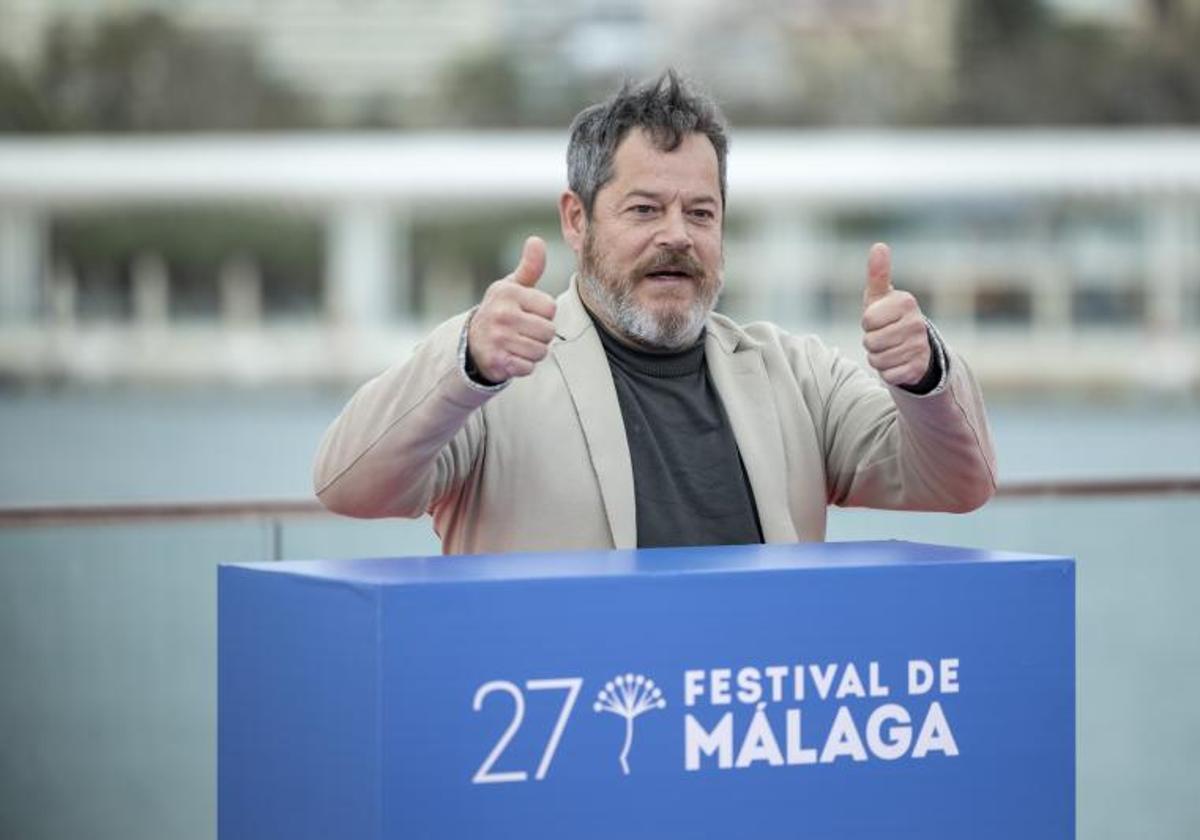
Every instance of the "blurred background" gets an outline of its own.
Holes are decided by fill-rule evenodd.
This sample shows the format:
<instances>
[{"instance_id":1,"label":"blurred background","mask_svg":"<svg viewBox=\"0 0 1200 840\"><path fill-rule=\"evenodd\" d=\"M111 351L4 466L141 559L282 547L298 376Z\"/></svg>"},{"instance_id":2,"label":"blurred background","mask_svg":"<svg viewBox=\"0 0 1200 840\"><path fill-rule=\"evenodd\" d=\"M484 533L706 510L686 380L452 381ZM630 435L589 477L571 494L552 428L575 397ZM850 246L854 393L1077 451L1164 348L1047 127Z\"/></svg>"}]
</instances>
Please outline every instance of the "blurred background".
<instances>
[{"instance_id":1,"label":"blurred background","mask_svg":"<svg viewBox=\"0 0 1200 840\"><path fill-rule=\"evenodd\" d=\"M437 553L429 522L345 522L314 510L308 471L319 436L357 385L406 353L433 324L475 303L488 283L510 271L529 233L552 242L544 288L564 289L573 263L559 237L554 202L565 181L565 129L574 113L619 85L675 65L716 96L732 122L724 312L820 335L855 356L866 250L877 239L892 243L898 286L911 290L983 381L1000 456L1001 496L970 516L831 511L830 539L900 538L1078 557L1078 836L1085 838L1200 837L1194 758L1200 751L1200 626L1192 609L1200 586L1200 30L1197 0L432 0L0 0L0 838L204 838L215 834L215 565L223 561Z\"/></svg>"}]
</instances>

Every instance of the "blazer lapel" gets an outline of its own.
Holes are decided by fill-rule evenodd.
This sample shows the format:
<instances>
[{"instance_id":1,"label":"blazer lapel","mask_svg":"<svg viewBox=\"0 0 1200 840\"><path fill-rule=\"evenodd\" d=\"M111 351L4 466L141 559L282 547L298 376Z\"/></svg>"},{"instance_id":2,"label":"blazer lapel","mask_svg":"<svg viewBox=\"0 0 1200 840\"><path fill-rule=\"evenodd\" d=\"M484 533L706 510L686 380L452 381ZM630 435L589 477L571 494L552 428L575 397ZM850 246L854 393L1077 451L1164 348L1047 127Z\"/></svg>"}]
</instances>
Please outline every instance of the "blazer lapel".
<instances>
[{"instance_id":1,"label":"blazer lapel","mask_svg":"<svg viewBox=\"0 0 1200 840\"><path fill-rule=\"evenodd\" d=\"M710 319L705 352L710 373L730 421L754 495L764 539L767 543L796 542L798 538L788 506L785 452L774 398L760 351L734 331Z\"/></svg>"},{"instance_id":2,"label":"blazer lapel","mask_svg":"<svg viewBox=\"0 0 1200 840\"><path fill-rule=\"evenodd\" d=\"M635 498L631 458L617 395L605 353L591 321L578 297L573 277L571 287L557 300L558 310L555 322L559 338L551 346L551 352L564 378L587 443L588 453L597 478L614 545L618 549L637 547Z\"/></svg>"}]
</instances>

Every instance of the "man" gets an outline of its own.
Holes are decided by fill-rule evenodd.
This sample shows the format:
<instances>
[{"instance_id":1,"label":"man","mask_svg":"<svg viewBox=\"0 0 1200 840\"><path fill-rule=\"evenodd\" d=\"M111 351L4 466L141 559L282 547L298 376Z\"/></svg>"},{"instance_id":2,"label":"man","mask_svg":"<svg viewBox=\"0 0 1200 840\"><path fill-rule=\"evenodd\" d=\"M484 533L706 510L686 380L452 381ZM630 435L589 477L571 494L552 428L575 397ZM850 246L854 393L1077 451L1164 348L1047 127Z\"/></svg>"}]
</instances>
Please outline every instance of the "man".
<instances>
[{"instance_id":1,"label":"man","mask_svg":"<svg viewBox=\"0 0 1200 840\"><path fill-rule=\"evenodd\" d=\"M545 267L545 244L531 236L513 273L490 286L478 307L439 326L409 359L363 386L328 431L317 455L314 478L317 495L331 511L364 517L432 515L446 553L459 553L822 540L827 504L968 512L994 492L994 456L980 393L964 362L946 349L911 295L891 288L889 250L878 244L869 253L862 325L869 362L878 376L844 359L813 337L790 336L771 324L738 325L712 311L721 287L727 139L717 107L670 73L583 111L572 124L568 150L568 184L559 202L562 233L579 261L569 289L556 300L535 287Z\"/></svg>"}]
</instances>

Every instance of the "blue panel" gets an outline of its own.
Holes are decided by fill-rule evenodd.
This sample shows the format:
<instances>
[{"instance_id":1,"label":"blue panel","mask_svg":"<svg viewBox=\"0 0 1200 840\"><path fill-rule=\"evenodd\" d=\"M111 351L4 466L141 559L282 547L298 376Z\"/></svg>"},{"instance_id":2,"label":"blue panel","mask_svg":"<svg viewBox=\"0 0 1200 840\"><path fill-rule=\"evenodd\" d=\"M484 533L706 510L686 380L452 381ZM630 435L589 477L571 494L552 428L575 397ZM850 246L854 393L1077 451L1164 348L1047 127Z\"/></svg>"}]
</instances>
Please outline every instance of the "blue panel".
<instances>
[{"instance_id":1,"label":"blue panel","mask_svg":"<svg viewBox=\"0 0 1200 840\"><path fill-rule=\"evenodd\" d=\"M357 814L327 835L351 838L520 837L613 838L730 836L1062 838L1074 833L1074 579L1071 561L892 543L333 563L262 565L228 582L267 581L260 594L292 602L302 593L326 592L330 603L288 607L294 617L365 613L345 593L378 595L377 628L337 637L347 661L377 656L379 683L344 675L340 691L377 698L295 699L309 708L274 724L281 738L305 720L329 736L287 753L253 744L237 747L238 759L262 762L259 785L276 761L323 764L337 741L343 767L316 787L259 793L274 815L238 814L265 827L289 799L309 811L326 796L330 815L350 801L376 802L369 821ZM222 625L221 837L281 835L234 832L224 810L226 798L255 802L235 789L250 779L226 780L227 739L263 740L261 732L225 728L226 706L277 704L281 691L243 653L240 700L226 703L226 628ZM325 654L334 656L328 623L303 620L288 633L326 637ZM245 620L226 613L223 578L221 622ZM295 767L286 779L314 779ZM332 663L312 661L310 668L327 672Z\"/></svg>"},{"instance_id":2,"label":"blue panel","mask_svg":"<svg viewBox=\"0 0 1200 840\"><path fill-rule=\"evenodd\" d=\"M244 564L240 567L264 572L326 578L381 586L533 579L556 577L583 577L788 569L941 563L996 562L1031 559L1031 555L893 541L783 545L727 546L561 553L541 553L405 558L402 563L395 558L375 558L327 561L292 561Z\"/></svg>"},{"instance_id":3,"label":"blue panel","mask_svg":"<svg viewBox=\"0 0 1200 840\"><path fill-rule=\"evenodd\" d=\"M375 838L378 834L379 760L378 628L380 593L372 588L284 575L266 575L227 565L218 571L218 829L221 840L270 840L274 838Z\"/></svg>"}]
</instances>

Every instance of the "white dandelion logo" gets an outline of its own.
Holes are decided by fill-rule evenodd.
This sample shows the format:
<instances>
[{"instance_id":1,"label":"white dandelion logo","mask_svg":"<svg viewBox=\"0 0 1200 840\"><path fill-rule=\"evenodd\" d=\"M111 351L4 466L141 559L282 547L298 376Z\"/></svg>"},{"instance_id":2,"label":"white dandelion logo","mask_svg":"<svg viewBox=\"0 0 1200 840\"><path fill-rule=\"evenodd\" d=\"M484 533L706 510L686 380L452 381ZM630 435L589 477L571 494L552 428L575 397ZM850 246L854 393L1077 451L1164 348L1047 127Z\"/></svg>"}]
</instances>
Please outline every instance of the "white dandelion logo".
<instances>
[{"instance_id":1,"label":"white dandelion logo","mask_svg":"<svg viewBox=\"0 0 1200 840\"><path fill-rule=\"evenodd\" d=\"M659 687L654 682L643 675L628 673L617 676L600 691L593 706L595 712L610 712L624 718L626 722L626 734L624 744L620 757L620 763L624 773L628 775L630 770L627 759L632 744L634 719L647 711L665 708L666 702Z\"/></svg>"}]
</instances>

